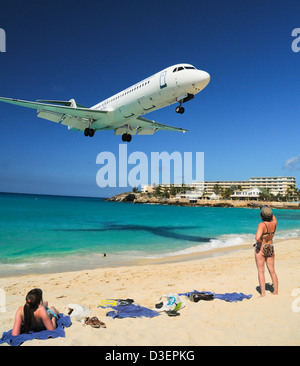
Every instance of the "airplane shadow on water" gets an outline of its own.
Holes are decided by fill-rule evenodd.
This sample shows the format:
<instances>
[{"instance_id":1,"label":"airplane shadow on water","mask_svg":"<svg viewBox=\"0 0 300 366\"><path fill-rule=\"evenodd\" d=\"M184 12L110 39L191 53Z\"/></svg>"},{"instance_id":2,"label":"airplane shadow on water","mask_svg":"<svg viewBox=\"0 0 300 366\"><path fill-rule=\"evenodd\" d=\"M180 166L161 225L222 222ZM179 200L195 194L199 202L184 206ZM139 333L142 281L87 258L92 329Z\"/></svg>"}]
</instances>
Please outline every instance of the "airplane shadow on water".
<instances>
[{"instance_id":1,"label":"airplane shadow on water","mask_svg":"<svg viewBox=\"0 0 300 366\"><path fill-rule=\"evenodd\" d=\"M96 232L119 231L143 231L148 232L154 235L169 238L180 240L195 242L207 242L212 238L206 237L184 234L177 232L180 230L186 230L190 229L194 231L195 227L191 226L178 227L160 226L156 227L144 225L131 225L111 223L104 223L104 228L89 228L67 229L55 229L55 231L86 232Z\"/></svg>"}]
</instances>

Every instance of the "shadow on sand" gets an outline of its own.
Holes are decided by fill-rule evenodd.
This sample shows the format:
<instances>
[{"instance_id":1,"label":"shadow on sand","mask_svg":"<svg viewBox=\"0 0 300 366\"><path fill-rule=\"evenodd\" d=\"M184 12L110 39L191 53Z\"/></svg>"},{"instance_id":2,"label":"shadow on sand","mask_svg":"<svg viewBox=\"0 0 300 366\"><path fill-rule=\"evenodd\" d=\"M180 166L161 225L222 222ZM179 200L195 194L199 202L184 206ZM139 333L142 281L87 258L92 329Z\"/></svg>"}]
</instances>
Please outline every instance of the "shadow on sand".
<instances>
[{"instance_id":1,"label":"shadow on sand","mask_svg":"<svg viewBox=\"0 0 300 366\"><path fill-rule=\"evenodd\" d=\"M265 285L265 289L266 291L270 291L272 294L274 291L274 289L273 284L267 283ZM257 286L256 289L256 290L261 296L261 290L260 286Z\"/></svg>"}]
</instances>

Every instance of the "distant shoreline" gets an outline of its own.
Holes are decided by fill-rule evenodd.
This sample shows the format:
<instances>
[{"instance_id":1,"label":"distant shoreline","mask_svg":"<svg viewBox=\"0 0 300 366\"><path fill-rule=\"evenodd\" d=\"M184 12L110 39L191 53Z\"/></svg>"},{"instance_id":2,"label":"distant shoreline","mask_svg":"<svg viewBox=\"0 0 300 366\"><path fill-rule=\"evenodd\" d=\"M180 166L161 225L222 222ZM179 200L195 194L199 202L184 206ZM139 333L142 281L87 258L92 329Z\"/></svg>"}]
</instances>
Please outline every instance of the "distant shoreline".
<instances>
[{"instance_id":1,"label":"distant shoreline","mask_svg":"<svg viewBox=\"0 0 300 366\"><path fill-rule=\"evenodd\" d=\"M223 207L246 208L259 208L265 205L269 205L273 208L280 209L300 209L300 202L287 202L265 201L218 199L213 200L211 199L200 199L195 202L191 202L187 199L177 198L173 198L157 197L143 193L137 192L136 193L128 192L119 193L111 197L78 196L74 196L51 194L10 192L0 192L0 195L13 195L39 197L50 197L67 198L90 199L112 202L120 202L140 204L152 204L176 206L197 207Z\"/></svg>"},{"instance_id":2,"label":"distant shoreline","mask_svg":"<svg viewBox=\"0 0 300 366\"><path fill-rule=\"evenodd\" d=\"M177 198L173 198L157 197L143 193L137 193L128 192L124 193L117 194L112 197L103 199L106 201L113 202L126 202L138 204L148 204L171 205L179 206L198 207L224 207L247 208L259 208L265 205L270 205L270 207L278 209L300 209L300 202L272 202L247 200L226 200L220 199L212 200L206 199L196 200L196 202L191 202L187 199Z\"/></svg>"}]
</instances>

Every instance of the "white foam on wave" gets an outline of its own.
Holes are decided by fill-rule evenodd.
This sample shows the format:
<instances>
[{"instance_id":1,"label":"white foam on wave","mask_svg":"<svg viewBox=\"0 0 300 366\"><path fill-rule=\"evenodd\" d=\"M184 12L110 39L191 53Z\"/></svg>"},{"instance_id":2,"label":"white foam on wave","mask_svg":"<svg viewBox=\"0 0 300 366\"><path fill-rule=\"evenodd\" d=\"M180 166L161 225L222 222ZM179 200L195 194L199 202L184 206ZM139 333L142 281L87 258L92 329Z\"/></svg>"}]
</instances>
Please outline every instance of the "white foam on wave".
<instances>
[{"instance_id":1,"label":"white foam on wave","mask_svg":"<svg viewBox=\"0 0 300 366\"><path fill-rule=\"evenodd\" d=\"M32 259L32 262L28 258L26 262L12 263L0 263L0 277L14 276L38 273L47 273L64 272L106 267L117 267L123 265L130 264L134 258L143 258L139 252L122 252L109 254L106 258L102 253L93 253L84 254L80 253L58 257L38 258Z\"/></svg>"},{"instance_id":2,"label":"white foam on wave","mask_svg":"<svg viewBox=\"0 0 300 366\"><path fill-rule=\"evenodd\" d=\"M293 229L291 230L287 230L281 231L277 233L276 234L275 239L288 239L300 237L300 229Z\"/></svg>"},{"instance_id":3,"label":"white foam on wave","mask_svg":"<svg viewBox=\"0 0 300 366\"><path fill-rule=\"evenodd\" d=\"M254 234L230 234L226 235L222 235L215 239L211 239L206 243L202 243L198 245L179 250L172 252L166 253L159 255L153 255L147 257L155 260L160 257L165 257L183 255L205 252L211 250L221 248L232 247L240 245L244 243L250 242L254 242L255 238Z\"/></svg>"},{"instance_id":4,"label":"white foam on wave","mask_svg":"<svg viewBox=\"0 0 300 366\"><path fill-rule=\"evenodd\" d=\"M1 269L12 270L19 270L33 268L37 268L47 266L52 264L54 262L51 260L45 260L40 262L36 261L29 262L11 263L0 263L0 267Z\"/></svg>"},{"instance_id":5,"label":"white foam on wave","mask_svg":"<svg viewBox=\"0 0 300 366\"><path fill-rule=\"evenodd\" d=\"M209 250L233 247L248 243L255 243L255 234L229 234L225 235L222 235L215 239L211 239L206 243L204 243L190 247L184 249L166 253L146 256L150 259L155 259L164 257L168 257L198 253L209 251ZM277 240L282 240L287 239L296 238L300 237L300 229L291 229L277 232L275 238Z\"/></svg>"}]
</instances>

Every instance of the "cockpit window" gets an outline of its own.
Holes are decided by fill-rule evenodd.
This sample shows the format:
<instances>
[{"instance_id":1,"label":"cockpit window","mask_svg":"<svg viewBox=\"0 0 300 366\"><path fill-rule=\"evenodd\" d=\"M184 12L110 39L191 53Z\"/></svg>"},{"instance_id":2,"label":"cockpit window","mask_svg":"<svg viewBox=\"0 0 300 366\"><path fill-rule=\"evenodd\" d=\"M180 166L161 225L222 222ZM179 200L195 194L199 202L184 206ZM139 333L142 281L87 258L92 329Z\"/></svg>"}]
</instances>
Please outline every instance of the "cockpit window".
<instances>
[{"instance_id":1,"label":"cockpit window","mask_svg":"<svg viewBox=\"0 0 300 366\"><path fill-rule=\"evenodd\" d=\"M179 66L181 67L177 67L173 70L173 74L175 72L181 71L185 69L192 69L196 70L197 69L193 66Z\"/></svg>"}]
</instances>

